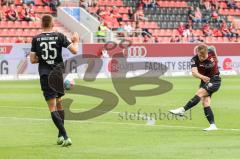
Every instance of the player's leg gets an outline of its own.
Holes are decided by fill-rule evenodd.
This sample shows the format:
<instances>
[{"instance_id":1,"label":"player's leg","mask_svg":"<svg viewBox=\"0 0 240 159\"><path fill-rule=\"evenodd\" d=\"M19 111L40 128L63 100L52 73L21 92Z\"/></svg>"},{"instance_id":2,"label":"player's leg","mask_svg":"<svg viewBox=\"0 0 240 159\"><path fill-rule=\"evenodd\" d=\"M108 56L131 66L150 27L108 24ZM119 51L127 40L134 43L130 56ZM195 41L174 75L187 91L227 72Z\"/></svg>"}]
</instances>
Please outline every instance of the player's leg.
<instances>
[{"instance_id":1,"label":"player's leg","mask_svg":"<svg viewBox=\"0 0 240 159\"><path fill-rule=\"evenodd\" d=\"M68 137L65 129L64 126L62 119L57 109L57 98L59 98L65 94L63 92L61 93L56 92L54 88L53 90L52 86L51 88L49 82L52 84L55 84L50 82L52 81L49 81L49 76L48 75L44 75L40 77L40 81L44 97L48 104L49 110L50 110L52 119L55 125L58 129L59 130L59 134L61 134L60 139L58 137L58 142L56 143L61 144L62 142L62 146L68 146L72 144L71 140ZM56 77L55 76L51 76L51 78L52 80L52 77Z\"/></svg>"},{"instance_id":2,"label":"player's leg","mask_svg":"<svg viewBox=\"0 0 240 159\"><path fill-rule=\"evenodd\" d=\"M57 110L56 105L56 98L57 94L49 85L49 80L48 75L42 75L41 77L40 75L40 80L41 88L43 92L44 97L48 105L49 110L51 114L52 119L55 125L61 133L63 136L63 137L67 138L67 135L65 129L63 125L62 120Z\"/></svg>"},{"instance_id":3,"label":"player's leg","mask_svg":"<svg viewBox=\"0 0 240 159\"><path fill-rule=\"evenodd\" d=\"M50 110L52 119L56 127L58 128L59 132L61 135L58 139L57 144L64 146L68 146L72 145L72 141L71 140L68 136L65 129L61 118L56 108L56 98L52 99L50 99L46 102L48 102L49 110Z\"/></svg>"},{"instance_id":4,"label":"player's leg","mask_svg":"<svg viewBox=\"0 0 240 159\"><path fill-rule=\"evenodd\" d=\"M64 110L62 104L62 99L60 98L56 98L56 102L57 110L62 120L63 124L64 124L65 115Z\"/></svg>"},{"instance_id":5,"label":"player's leg","mask_svg":"<svg viewBox=\"0 0 240 159\"><path fill-rule=\"evenodd\" d=\"M64 116L65 118L64 110L62 105L62 101L61 96L64 94L58 94L59 98L56 99L57 105L56 103L57 107L57 111L60 116L62 120L63 126L64 124ZM61 130L60 132L59 130L58 137L59 135L57 143L60 144L62 144L62 146L68 146L72 145L72 142L70 138L69 137L66 139L64 138L62 132L61 134Z\"/></svg>"},{"instance_id":6,"label":"player's leg","mask_svg":"<svg viewBox=\"0 0 240 159\"><path fill-rule=\"evenodd\" d=\"M172 110L168 111L173 114L183 116L186 111L190 109L196 105L200 102L201 98L208 95L208 91L207 93L206 89L202 88L199 88L194 97L188 101L184 107L181 107L177 109Z\"/></svg>"},{"instance_id":7,"label":"player's leg","mask_svg":"<svg viewBox=\"0 0 240 159\"><path fill-rule=\"evenodd\" d=\"M205 96L207 97L203 97L202 100L202 104L204 109L204 113L210 125L210 127L203 130L208 131L217 130L217 128L215 124L214 117L214 115L212 111L210 106L211 104L211 97L209 96Z\"/></svg>"},{"instance_id":8,"label":"player's leg","mask_svg":"<svg viewBox=\"0 0 240 159\"><path fill-rule=\"evenodd\" d=\"M55 125L58 129L60 133L63 137L65 139L69 138L68 137L65 129L61 118L56 108L56 98L52 98L52 99L47 100L48 106L51 113L51 116L53 121Z\"/></svg>"},{"instance_id":9,"label":"player's leg","mask_svg":"<svg viewBox=\"0 0 240 159\"><path fill-rule=\"evenodd\" d=\"M65 115L62 105L62 99L60 98L56 98L56 107L57 105L56 109L57 107L57 112L58 112L62 120L63 125L64 125L64 121ZM59 137L63 136L61 134L59 130L58 138Z\"/></svg>"}]
</instances>

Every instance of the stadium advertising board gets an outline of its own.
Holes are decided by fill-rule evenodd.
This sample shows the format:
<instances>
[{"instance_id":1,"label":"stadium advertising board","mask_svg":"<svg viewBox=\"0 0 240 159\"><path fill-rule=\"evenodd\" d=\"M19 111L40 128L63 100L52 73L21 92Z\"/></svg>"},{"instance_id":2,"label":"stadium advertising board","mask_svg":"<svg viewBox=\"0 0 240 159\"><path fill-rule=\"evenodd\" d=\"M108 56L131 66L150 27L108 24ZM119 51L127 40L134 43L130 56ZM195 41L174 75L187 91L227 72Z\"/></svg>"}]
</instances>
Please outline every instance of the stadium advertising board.
<instances>
[{"instance_id":1,"label":"stadium advertising board","mask_svg":"<svg viewBox=\"0 0 240 159\"><path fill-rule=\"evenodd\" d=\"M194 52L194 48L198 45L196 44L179 44L174 43L170 44L134 44L128 45L129 47L127 48L123 46L123 44L114 46L116 47L110 47L114 44L109 44L110 46L109 46L102 44L84 44L83 47L83 54L101 55L101 51L104 49L107 49L110 56L112 56L117 53L122 53L127 57L189 57L193 56ZM235 43L223 44L218 43L216 44L208 44L215 47L217 51L219 56L239 56L240 54L240 48L239 44Z\"/></svg>"},{"instance_id":2,"label":"stadium advertising board","mask_svg":"<svg viewBox=\"0 0 240 159\"><path fill-rule=\"evenodd\" d=\"M38 70L37 69L38 67L39 66L30 64L29 57L30 49L31 45L29 44L3 44L5 45L0 45L0 74L3 75L7 75L26 74L38 74ZM67 49L63 49L63 58L66 59L73 57L73 56ZM81 51L81 46L79 51L80 53Z\"/></svg>"},{"instance_id":3,"label":"stadium advertising board","mask_svg":"<svg viewBox=\"0 0 240 159\"><path fill-rule=\"evenodd\" d=\"M106 73L107 71L112 72L119 72L122 70L137 70L134 67L134 63L139 62L145 62L145 68L143 71L151 70L154 71L161 71L163 65L168 67L167 75L171 75L176 72L181 72L180 76L181 75L186 75L190 73L191 68L190 61L192 57L195 53L196 44L134 44L127 47L123 47L122 44L117 45L114 47L101 44L84 44L83 47L83 54L88 54L100 57L102 57L102 52L108 50L108 56L113 58L108 59L108 67L101 71ZM220 71L226 73L226 72L237 71L232 74L238 73L240 68L240 59L239 48L238 44L209 44L213 47L211 48L216 50L219 58L219 63ZM124 62L123 58L126 58L129 63ZM114 56L122 55L122 58ZM105 61L106 64L106 58Z\"/></svg>"},{"instance_id":4,"label":"stadium advertising board","mask_svg":"<svg viewBox=\"0 0 240 159\"><path fill-rule=\"evenodd\" d=\"M162 66L167 66L168 70L166 74L169 75L173 75L170 73L178 72L182 72L182 75L188 75L190 71L190 60L194 53L195 44L146 44L132 45L127 47L117 46L110 50L106 49L106 45L100 44L82 44L79 51L80 56L83 53L83 58L87 58L84 55L93 55L94 57L101 58L103 62L102 68L99 74L104 77L110 77L111 73L117 73L122 71L120 70L129 70L129 71L137 69L134 63L139 62L144 62L144 65L141 70L143 72L148 70L157 71L161 71ZM0 75L8 74L6 75L27 74L38 74L37 65L31 65L28 57L30 50L30 44L5 44L0 46ZM234 71L239 72L240 68L240 64L239 47L237 44L211 44L216 48L219 58L219 66L221 71ZM86 65L81 65L78 69L74 69L72 73L77 73L83 75L86 69ZM63 49L63 56L65 60L73 57L73 55L69 53L67 49ZM107 53L107 57L102 56L103 49ZM124 55L121 57L113 57L117 54ZM72 67L75 67L73 62ZM125 62L127 59L127 63Z\"/></svg>"}]
</instances>

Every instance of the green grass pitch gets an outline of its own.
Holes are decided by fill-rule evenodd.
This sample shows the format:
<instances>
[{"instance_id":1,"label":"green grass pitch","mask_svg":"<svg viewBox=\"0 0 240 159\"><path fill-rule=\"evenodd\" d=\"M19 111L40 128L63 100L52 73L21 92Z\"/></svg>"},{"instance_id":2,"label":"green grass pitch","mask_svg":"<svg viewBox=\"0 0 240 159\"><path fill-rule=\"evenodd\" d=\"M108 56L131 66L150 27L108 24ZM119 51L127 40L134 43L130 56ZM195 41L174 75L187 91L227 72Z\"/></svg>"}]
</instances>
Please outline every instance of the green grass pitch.
<instances>
[{"instance_id":1,"label":"green grass pitch","mask_svg":"<svg viewBox=\"0 0 240 159\"><path fill-rule=\"evenodd\" d=\"M125 112L135 113L139 110L143 113L148 113L161 111L166 113L169 109L178 107L184 105L193 95L198 87L199 81L191 77L174 77L165 79L172 82L174 87L171 91L163 95L148 97L138 97L136 105L130 106L120 99L118 105L113 111L93 119L86 121L66 121L66 128L73 142L72 146L68 148L63 148L55 145L57 132L50 118L50 115L40 90L39 81L0 81L0 159L137 159L220 159L236 159L240 157L240 95L240 77L223 77L223 81L221 89L213 96L212 107L214 111L217 125L221 130L213 132L203 132L202 129L208 127L208 123L204 116L203 110L200 104L192 110L192 119L166 120L157 120L155 126L147 126L145 120L132 120L122 119L118 114ZM69 97L75 100L72 107L76 113L80 109L90 109L97 105L101 100L85 96L70 95L68 94L64 97ZM77 81L83 85L107 90L116 93L110 80L100 79L94 82ZM138 89L148 88L147 86L143 86Z\"/></svg>"}]
</instances>

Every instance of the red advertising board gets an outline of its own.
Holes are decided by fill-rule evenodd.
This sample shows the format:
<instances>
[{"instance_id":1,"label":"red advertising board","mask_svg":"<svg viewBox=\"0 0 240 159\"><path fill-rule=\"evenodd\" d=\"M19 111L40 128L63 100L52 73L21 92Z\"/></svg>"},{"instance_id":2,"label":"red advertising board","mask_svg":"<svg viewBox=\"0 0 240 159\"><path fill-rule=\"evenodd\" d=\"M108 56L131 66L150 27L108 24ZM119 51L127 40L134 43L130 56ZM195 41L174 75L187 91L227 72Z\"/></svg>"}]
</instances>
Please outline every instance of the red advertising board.
<instances>
[{"instance_id":1,"label":"red advertising board","mask_svg":"<svg viewBox=\"0 0 240 159\"><path fill-rule=\"evenodd\" d=\"M126 48L120 45L113 46L113 44L107 46L103 44L83 44L83 54L88 54L93 55L100 56L103 49L107 47L108 53L111 57L114 54L119 53L123 53L126 57L126 55L132 57L173 57L192 56L194 53L194 48L198 45L196 44L177 44L173 43L175 44L134 44ZM208 44L215 47L219 56L239 56L240 54L240 44L236 43L228 44L223 44L218 43L214 44Z\"/></svg>"},{"instance_id":2,"label":"red advertising board","mask_svg":"<svg viewBox=\"0 0 240 159\"><path fill-rule=\"evenodd\" d=\"M10 54L11 51L13 46L9 45L1 45L0 48L0 54Z\"/></svg>"}]
</instances>

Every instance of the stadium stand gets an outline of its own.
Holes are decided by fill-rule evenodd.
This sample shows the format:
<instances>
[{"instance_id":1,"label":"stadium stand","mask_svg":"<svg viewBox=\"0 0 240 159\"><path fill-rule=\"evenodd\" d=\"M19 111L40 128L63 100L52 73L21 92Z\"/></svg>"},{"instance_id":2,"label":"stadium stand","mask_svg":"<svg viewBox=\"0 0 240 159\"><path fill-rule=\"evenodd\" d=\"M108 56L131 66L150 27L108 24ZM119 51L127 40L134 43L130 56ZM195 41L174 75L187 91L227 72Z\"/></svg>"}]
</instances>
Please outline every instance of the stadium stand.
<instances>
[{"instance_id":1,"label":"stadium stand","mask_svg":"<svg viewBox=\"0 0 240 159\"><path fill-rule=\"evenodd\" d=\"M0 38L0 43L29 43L34 35L41 32L39 19L41 15L46 13L55 16L56 12L50 7L52 7L50 3L52 1L40 0L34 0L34 6L32 3L25 7L28 7L26 8L25 9L23 3L19 0L17 0L13 1L13 4L5 4L4 3L4 0L1 0L1 4L5 5L0 5ZM66 28L65 29L61 23L59 23L55 18L54 25L56 29L56 30L67 33L69 32ZM12 14L16 16L16 14L10 10L10 5L12 5L13 10L18 14L18 18L14 19L10 19L8 18L8 14ZM27 11L28 13L29 17L24 19L24 16ZM30 17L32 18L28 19Z\"/></svg>"},{"instance_id":2,"label":"stadium stand","mask_svg":"<svg viewBox=\"0 0 240 159\"><path fill-rule=\"evenodd\" d=\"M104 21L108 28L114 31L129 29L128 24L131 24L133 32L139 30L144 33L138 34L120 34L122 39L123 36L135 42L168 42L175 37L179 35L180 42L197 42L200 36L201 41L212 42L212 41L219 42L234 42L238 41L238 35L240 32L238 24L238 19L240 15L240 2L231 0L179 0L175 1L159 0L98 0L94 5L90 5L86 8L90 13L99 17L99 21Z\"/></svg>"},{"instance_id":3,"label":"stadium stand","mask_svg":"<svg viewBox=\"0 0 240 159\"><path fill-rule=\"evenodd\" d=\"M175 1L163 0L80 0L80 7L84 8L90 13L98 18L100 22L103 22L110 30L114 32L118 39L127 39L137 43L144 42L148 43L169 42L196 42L200 41L213 42L238 42L240 30L239 27L240 5L240 1L228 0L179 0ZM40 32L41 32L39 18L45 13L56 15L56 9L51 5L54 4L59 5L59 3L54 0L34 0L32 5L31 0L22 1L30 3L27 7L31 18L20 16L25 12L24 6L21 0L0 0L0 43L27 42L31 42L31 37ZM7 15L13 12L9 10L10 6L10 2L14 2L13 9L17 12L19 16L18 20L14 20L17 18L9 18ZM55 19L55 27L60 31L67 33L69 32L62 24ZM66 6L72 6L71 1L67 1Z\"/></svg>"}]
</instances>

